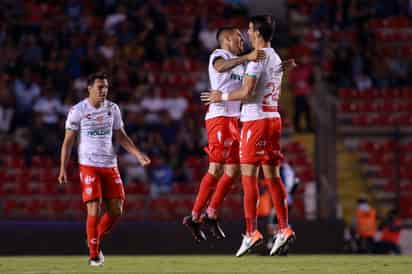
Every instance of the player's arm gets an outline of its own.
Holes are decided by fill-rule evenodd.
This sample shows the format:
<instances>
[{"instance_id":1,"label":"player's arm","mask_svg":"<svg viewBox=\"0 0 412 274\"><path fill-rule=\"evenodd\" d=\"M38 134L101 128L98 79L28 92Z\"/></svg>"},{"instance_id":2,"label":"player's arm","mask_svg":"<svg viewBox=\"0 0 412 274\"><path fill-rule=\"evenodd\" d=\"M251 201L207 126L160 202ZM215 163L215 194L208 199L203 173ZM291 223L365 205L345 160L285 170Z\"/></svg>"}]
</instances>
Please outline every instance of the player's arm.
<instances>
[{"instance_id":1,"label":"player's arm","mask_svg":"<svg viewBox=\"0 0 412 274\"><path fill-rule=\"evenodd\" d=\"M151 163L151 161L149 157L138 149L122 127L122 128L115 130L114 131L116 138L122 147L127 151L137 158L137 159L142 166L145 166Z\"/></svg>"},{"instance_id":2,"label":"player's arm","mask_svg":"<svg viewBox=\"0 0 412 274\"><path fill-rule=\"evenodd\" d=\"M253 51L240 57L229 59L225 59L222 57L218 57L214 60L213 64L216 71L220 73L225 72L241 64L243 64L250 61L256 61L261 60L265 58L265 52L262 50L255 50Z\"/></svg>"},{"instance_id":3,"label":"player's arm","mask_svg":"<svg viewBox=\"0 0 412 274\"><path fill-rule=\"evenodd\" d=\"M63 184L67 183L67 167L72 149L77 133L77 131L75 130L66 129L65 134L64 140L61 149L61 154L60 161L61 159L60 166L60 170L58 180L59 184Z\"/></svg>"},{"instance_id":4,"label":"player's arm","mask_svg":"<svg viewBox=\"0 0 412 274\"><path fill-rule=\"evenodd\" d=\"M223 93L217 90L213 90L209 92L205 92L201 93L201 99L204 103L208 104L217 102L226 101L234 101L243 100L249 97L254 91L256 87L257 81L256 77L252 76L245 76L244 81L242 87L236 90L229 93Z\"/></svg>"}]
</instances>

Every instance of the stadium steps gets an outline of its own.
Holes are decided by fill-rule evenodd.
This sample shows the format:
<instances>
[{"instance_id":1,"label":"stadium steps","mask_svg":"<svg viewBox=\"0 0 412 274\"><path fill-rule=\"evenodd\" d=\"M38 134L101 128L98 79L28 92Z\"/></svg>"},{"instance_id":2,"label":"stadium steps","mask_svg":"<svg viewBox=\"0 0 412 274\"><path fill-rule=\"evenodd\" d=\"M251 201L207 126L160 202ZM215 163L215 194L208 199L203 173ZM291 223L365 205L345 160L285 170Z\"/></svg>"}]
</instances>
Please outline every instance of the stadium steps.
<instances>
[{"instance_id":1,"label":"stadium steps","mask_svg":"<svg viewBox=\"0 0 412 274\"><path fill-rule=\"evenodd\" d=\"M342 216L347 224L351 224L355 212L357 199L362 194L367 196L374 206L374 197L366 180L363 178L360 163L360 155L355 151L348 151L342 143L337 143L337 170L338 174L337 183L337 192L338 198L342 212Z\"/></svg>"}]
</instances>

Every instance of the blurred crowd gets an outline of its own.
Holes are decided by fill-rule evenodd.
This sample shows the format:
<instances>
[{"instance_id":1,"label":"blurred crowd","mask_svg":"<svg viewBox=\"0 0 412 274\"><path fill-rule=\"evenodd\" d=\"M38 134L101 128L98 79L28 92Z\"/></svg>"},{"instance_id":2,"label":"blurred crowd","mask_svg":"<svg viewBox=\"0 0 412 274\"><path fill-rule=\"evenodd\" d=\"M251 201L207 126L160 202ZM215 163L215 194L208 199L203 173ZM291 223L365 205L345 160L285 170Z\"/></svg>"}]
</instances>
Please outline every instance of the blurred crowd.
<instances>
[{"instance_id":1,"label":"blurred crowd","mask_svg":"<svg viewBox=\"0 0 412 274\"><path fill-rule=\"evenodd\" d=\"M396 0L392 1L380 0L354 0L350 1L338 0L321 1L317 0L307 0L299 1L289 0L289 23L290 35L299 46L295 47L296 53L302 56L313 52L312 59L320 67L324 78L337 87L349 87L361 90L372 88L398 87L412 84L412 80L408 76L412 71L412 66L408 59L408 48L399 47L403 42L406 47L411 25L408 19L412 16L412 3L407 0ZM388 40L383 38L393 35L401 34L401 39ZM393 48L389 47L383 48L383 42L392 42Z\"/></svg>"},{"instance_id":2,"label":"blurred crowd","mask_svg":"<svg viewBox=\"0 0 412 274\"><path fill-rule=\"evenodd\" d=\"M200 103L197 92L209 87L204 64L211 49L216 46L215 33L218 24L225 24L221 18L237 20L236 16L244 16L245 9L238 3L232 5L218 0L175 1L163 0L137 1L119 0L100 0L94 1L76 0L49 1L45 0L5 0L0 3L0 135L6 141L15 140L23 146L28 166L33 155L45 155L57 158L64 131L64 121L70 107L87 96L86 79L90 73L105 70L111 75L109 98L119 104L122 110L127 132L131 135L139 147L155 159L151 171L147 174L136 166L134 160L121 151L120 159L127 174L140 180L156 180L161 184L170 185L171 181L187 181L191 175L183 168L193 156L201 155L205 139L203 131L203 107Z\"/></svg>"}]
</instances>

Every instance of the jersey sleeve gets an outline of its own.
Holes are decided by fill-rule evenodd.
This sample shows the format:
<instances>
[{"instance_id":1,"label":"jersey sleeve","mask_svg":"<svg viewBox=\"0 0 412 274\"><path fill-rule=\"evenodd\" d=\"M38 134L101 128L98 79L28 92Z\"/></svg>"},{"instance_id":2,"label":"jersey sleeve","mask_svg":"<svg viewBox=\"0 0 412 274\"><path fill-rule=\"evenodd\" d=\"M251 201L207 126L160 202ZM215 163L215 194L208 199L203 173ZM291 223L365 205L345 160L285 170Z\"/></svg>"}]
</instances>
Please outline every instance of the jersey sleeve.
<instances>
[{"instance_id":1,"label":"jersey sleeve","mask_svg":"<svg viewBox=\"0 0 412 274\"><path fill-rule=\"evenodd\" d=\"M114 105L113 110L113 129L116 130L123 128L124 124L122 118L121 112L119 107L116 105Z\"/></svg>"},{"instance_id":2,"label":"jersey sleeve","mask_svg":"<svg viewBox=\"0 0 412 274\"><path fill-rule=\"evenodd\" d=\"M263 66L262 62L258 62L252 61L247 64L245 75L252 77L259 78L263 70Z\"/></svg>"},{"instance_id":3,"label":"jersey sleeve","mask_svg":"<svg viewBox=\"0 0 412 274\"><path fill-rule=\"evenodd\" d=\"M225 60L229 59L230 57L222 51L215 51L211 54L210 58L211 60L211 64L214 65L215 61L221 58Z\"/></svg>"},{"instance_id":4,"label":"jersey sleeve","mask_svg":"<svg viewBox=\"0 0 412 274\"><path fill-rule=\"evenodd\" d=\"M73 108L69 111L67 118L65 126L66 130L79 130L80 128L81 115L79 111L77 109Z\"/></svg>"}]
</instances>

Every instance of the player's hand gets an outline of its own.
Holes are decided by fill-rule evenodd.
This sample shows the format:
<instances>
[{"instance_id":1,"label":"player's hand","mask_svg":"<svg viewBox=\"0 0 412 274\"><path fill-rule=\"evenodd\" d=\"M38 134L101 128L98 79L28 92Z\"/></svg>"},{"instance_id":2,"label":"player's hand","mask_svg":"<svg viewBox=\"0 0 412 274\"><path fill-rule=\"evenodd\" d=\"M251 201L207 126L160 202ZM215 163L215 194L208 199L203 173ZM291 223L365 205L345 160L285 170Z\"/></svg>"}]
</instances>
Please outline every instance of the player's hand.
<instances>
[{"instance_id":1,"label":"player's hand","mask_svg":"<svg viewBox=\"0 0 412 274\"><path fill-rule=\"evenodd\" d=\"M201 95L201 101L207 105L213 103L218 102L222 101L221 100L222 93L220 91L216 90L212 90L209 92L202 92Z\"/></svg>"},{"instance_id":2,"label":"player's hand","mask_svg":"<svg viewBox=\"0 0 412 274\"><path fill-rule=\"evenodd\" d=\"M262 50L254 50L248 54L247 55L247 60L250 61L258 61L264 59L266 56L264 51Z\"/></svg>"},{"instance_id":3,"label":"player's hand","mask_svg":"<svg viewBox=\"0 0 412 274\"><path fill-rule=\"evenodd\" d=\"M67 179L67 175L65 170L61 170L58 177L58 183L61 184L66 184L68 182Z\"/></svg>"},{"instance_id":4,"label":"player's hand","mask_svg":"<svg viewBox=\"0 0 412 274\"><path fill-rule=\"evenodd\" d=\"M140 153L136 155L136 157L139 162L143 167L149 165L151 163L151 159L145 154L144 153Z\"/></svg>"},{"instance_id":5,"label":"player's hand","mask_svg":"<svg viewBox=\"0 0 412 274\"><path fill-rule=\"evenodd\" d=\"M296 67L297 65L295 61L295 59L291 58L293 59L288 59L282 62L281 65L283 71L286 72L287 72Z\"/></svg>"}]
</instances>

